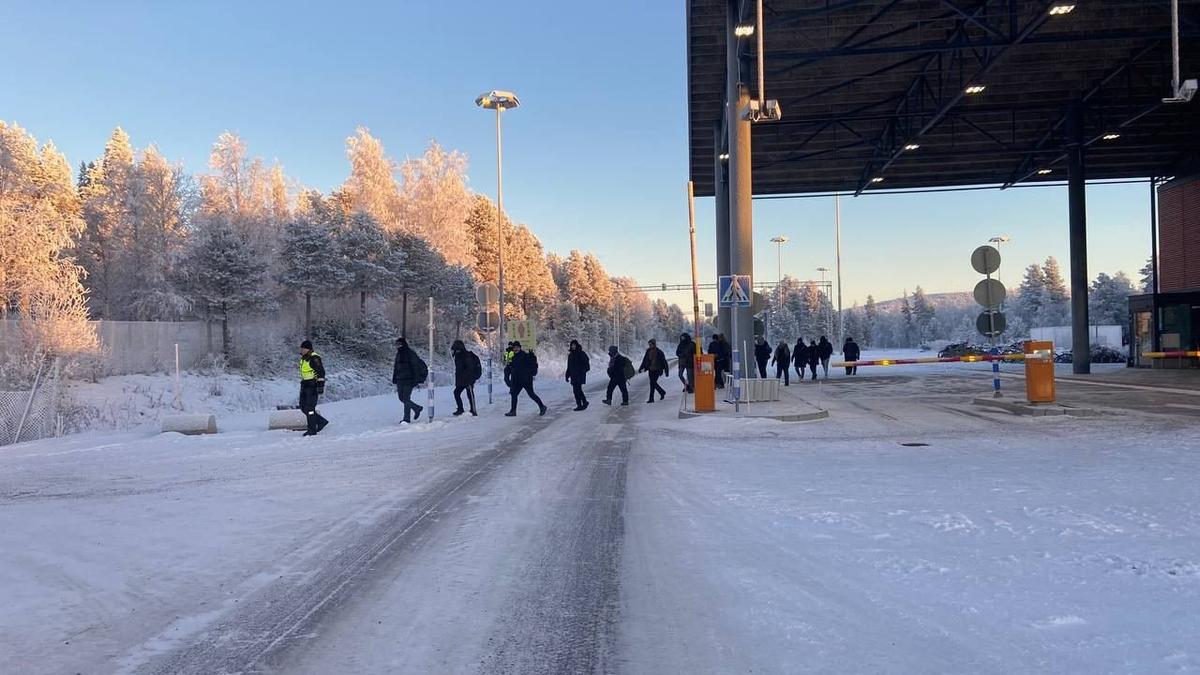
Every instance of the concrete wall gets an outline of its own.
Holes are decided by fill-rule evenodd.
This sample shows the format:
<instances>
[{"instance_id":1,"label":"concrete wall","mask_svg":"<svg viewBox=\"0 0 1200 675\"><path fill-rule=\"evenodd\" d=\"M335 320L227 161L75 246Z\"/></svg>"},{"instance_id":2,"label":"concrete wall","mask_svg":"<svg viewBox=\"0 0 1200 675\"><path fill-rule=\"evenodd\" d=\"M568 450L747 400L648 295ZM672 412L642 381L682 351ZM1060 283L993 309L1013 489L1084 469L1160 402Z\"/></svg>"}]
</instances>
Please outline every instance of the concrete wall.
<instances>
[{"instance_id":1,"label":"concrete wall","mask_svg":"<svg viewBox=\"0 0 1200 675\"><path fill-rule=\"evenodd\" d=\"M205 323L200 321L178 322L92 321L104 350L104 373L109 374L146 373L167 371L174 368L174 344L179 343L181 367L186 369L194 366L208 353ZM19 321L3 319L0 323L0 345L19 340ZM219 326L214 326L214 338L219 349Z\"/></svg>"}]
</instances>

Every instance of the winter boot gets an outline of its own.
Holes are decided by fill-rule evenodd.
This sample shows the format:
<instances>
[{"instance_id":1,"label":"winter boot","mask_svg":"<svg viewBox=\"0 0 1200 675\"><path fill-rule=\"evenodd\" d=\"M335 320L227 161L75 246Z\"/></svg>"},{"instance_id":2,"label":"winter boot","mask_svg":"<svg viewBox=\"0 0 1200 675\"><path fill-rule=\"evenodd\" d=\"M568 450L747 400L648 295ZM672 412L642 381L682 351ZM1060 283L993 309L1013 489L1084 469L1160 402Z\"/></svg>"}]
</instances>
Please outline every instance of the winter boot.
<instances>
[{"instance_id":1,"label":"winter boot","mask_svg":"<svg viewBox=\"0 0 1200 675\"><path fill-rule=\"evenodd\" d=\"M463 415L465 411L462 409L458 409L451 414L454 416L459 416Z\"/></svg>"},{"instance_id":2,"label":"winter boot","mask_svg":"<svg viewBox=\"0 0 1200 675\"><path fill-rule=\"evenodd\" d=\"M516 412L515 410L511 410L504 415L507 417L514 417L516 416Z\"/></svg>"}]
</instances>

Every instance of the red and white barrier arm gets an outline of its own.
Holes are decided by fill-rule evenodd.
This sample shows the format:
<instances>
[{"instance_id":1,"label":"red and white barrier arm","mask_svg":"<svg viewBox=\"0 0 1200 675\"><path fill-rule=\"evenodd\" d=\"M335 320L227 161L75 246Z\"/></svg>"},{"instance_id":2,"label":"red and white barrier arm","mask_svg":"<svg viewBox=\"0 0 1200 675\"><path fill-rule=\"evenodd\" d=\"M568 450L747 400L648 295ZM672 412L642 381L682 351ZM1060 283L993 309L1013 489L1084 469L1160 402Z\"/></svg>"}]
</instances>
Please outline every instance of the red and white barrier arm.
<instances>
[{"instance_id":1,"label":"red and white barrier arm","mask_svg":"<svg viewBox=\"0 0 1200 675\"><path fill-rule=\"evenodd\" d=\"M1200 351L1163 351L1159 352L1144 352L1142 356L1149 358L1200 358Z\"/></svg>"},{"instance_id":2,"label":"red and white barrier arm","mask_svg":"<svg viewBox=\"0 0 1200 675\"><path fill-rule=\"evenodd\" d=\"M1012 361L1022 361L1026 358L1024 354L1008 354L1006 355L969 355L957 357L927 357L904 359L886 359L863 361L846 361L831 364L831 367L853 367L906 365L965 362L971 363L975 362Z\"/></svg>"}]
</instances>

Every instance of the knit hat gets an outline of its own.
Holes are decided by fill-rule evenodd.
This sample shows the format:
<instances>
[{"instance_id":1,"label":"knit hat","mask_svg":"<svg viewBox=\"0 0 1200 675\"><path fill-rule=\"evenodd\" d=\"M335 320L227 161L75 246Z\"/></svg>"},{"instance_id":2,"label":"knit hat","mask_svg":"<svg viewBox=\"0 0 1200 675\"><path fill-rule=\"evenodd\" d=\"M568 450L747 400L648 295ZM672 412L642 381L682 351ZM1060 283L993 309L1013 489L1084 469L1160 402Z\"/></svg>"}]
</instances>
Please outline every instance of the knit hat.
<instances>
[{"instance_id":1,"label":"knit hat","mask_svg":"<svg viewBox=\"0 0 1200 675\"><path fill-rule=\"evenodd\" d=\"M310 340L305 340L300 344L300 348L304 349L313 350L313 345Z\"/></svg>"}]
</instances>

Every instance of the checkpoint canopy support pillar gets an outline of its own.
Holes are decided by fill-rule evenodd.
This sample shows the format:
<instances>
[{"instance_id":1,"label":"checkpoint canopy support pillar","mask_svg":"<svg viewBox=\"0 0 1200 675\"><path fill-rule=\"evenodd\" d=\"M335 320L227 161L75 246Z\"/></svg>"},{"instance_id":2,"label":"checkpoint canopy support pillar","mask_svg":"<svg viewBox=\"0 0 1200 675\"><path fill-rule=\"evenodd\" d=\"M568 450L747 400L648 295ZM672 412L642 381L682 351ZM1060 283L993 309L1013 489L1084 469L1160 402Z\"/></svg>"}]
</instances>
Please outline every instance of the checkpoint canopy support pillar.
<instances>
[{"instance_id":1,"label":"checkpoint canopy support pillar","mask_svg":"<svg viewBox=\"0 0 1200 675\"><path fill-rule=\"evenodd\" d=\"M730 230L728 188L726 162L724 158L726 145L721 121L719 121L714 124L714 181L715 227L717 262L717 276L730 275ZM729 336L730 322L728 312L719 312L717 319L717 331ZM702 335L696 334L697 345L701 344Z\"/></svg>"},{"instance_id":2,"label":"checkpoint canopy support pillar","mask_svg":"<svg viewBox=\"0 0 1200 675\"><path fill-rule=\"evenodd\" d=\"M728 169L730 249L730 274L753 276L753 254L751 140L751 123L749 116L750 97L746 86L738 84L736 105L730 105L729 124L729 156ZM739 349L742 354L752 354L754 335L753 316L748 310L734 315L737 326L733 333L736 337L735 349Z\"/></svg>"},{"instance_id":3,"label":"checkpoint canopy support pillar","mask_svg":"<svg viewBox=\"0 0 1200 675\"><path fill-rule=\"evenodd\" d=\"M1082 105L1076 104L1070 108L1067 116L1068 154L1068 184L1070 251L1070 274L1072 317L1072 350L1073 372L1077 374L1089 374L1091 370L1088 297L1089 287L1087 255L1086 174Z\"/></svg>"}]
</instances>

